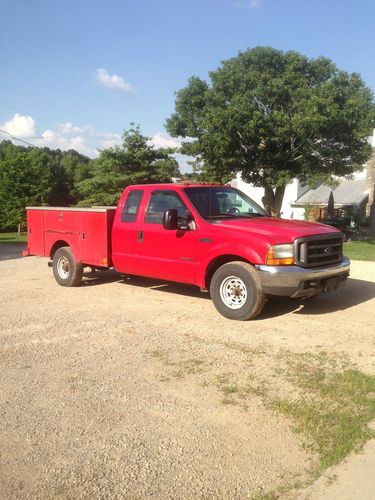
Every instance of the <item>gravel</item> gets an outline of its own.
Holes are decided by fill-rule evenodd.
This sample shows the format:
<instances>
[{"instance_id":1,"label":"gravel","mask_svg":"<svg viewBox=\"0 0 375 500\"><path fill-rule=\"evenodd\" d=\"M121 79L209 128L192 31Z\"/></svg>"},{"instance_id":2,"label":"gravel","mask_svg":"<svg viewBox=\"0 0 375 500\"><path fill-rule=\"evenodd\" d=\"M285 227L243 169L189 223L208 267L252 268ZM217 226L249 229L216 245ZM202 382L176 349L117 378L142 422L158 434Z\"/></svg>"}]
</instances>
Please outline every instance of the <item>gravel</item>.
<instances>
[{"instance_id":1,"label":"gravel","mask_svg":"<svg viewBox=\"0 0 375 500\"><path fill-rule=\"evenodd\" d=\"M369 320L375 304L375 263L354 263L351 281L339 291L304 302L285 300L270 301L256 321L231 322L219 315L208 298L192 287L139 278L126 278L111 271L87 276L82 286L75 288L62 288L54 281L46 259L30 257L0 261L0 293L2 305L0 319L0 490L2 498L248 498L273 490L307 473L312 459L302 447L299 436L293 433L289 421L266 408L258 395L249 396L246 410L237 405L223 404L223 396L215 382L218 376L241 375L252 370L238 345L245 346L271 365L280 349L296 352L316 352L321 350L344 353L363 370L375 373L373 326Z\"/></svg>"}]
</instances>

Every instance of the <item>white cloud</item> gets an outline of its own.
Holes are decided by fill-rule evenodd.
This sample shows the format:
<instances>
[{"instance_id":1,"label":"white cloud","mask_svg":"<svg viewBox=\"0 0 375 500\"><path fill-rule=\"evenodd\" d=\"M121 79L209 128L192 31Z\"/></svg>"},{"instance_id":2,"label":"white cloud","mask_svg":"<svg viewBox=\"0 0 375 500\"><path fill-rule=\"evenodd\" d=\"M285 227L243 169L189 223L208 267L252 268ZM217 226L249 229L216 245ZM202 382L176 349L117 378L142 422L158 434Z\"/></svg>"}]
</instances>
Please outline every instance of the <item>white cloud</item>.
<instances>
[{"instance_id":1,"label":"white cloud","mask_svg":"<svg viewBox=\"0 0 375 500\"><path fill-rule=\"evenodd\" d=\"M161 132L158 132L154 135L153 135L149 141L149 144L154 146L156 148L170 148L177 149L181 147L181 140L173 138L170 136Z\"/></svg>"},{"instance_id":2,"label":"white cloud","mask_svg":"<svg viewBox=\"0 0 375 500\"><path fill-rule=\"evenodd\" d=\"M133 86L122 77L115 74L110 75L104 68L100 68L96 70L96 78L99 83L103 86L109 88L125 92L126 93L136 93L137 91Z\"/></svg>"},{"instance_id":3,"label":"white cloud","mask_svg":"<svg viewBox=\"0 0 375 500\"><path fill-rule=\"evenodd\" d=\"M12 135L22 139L34 137L36 134L36 129L35 122L31 116L27 116L16 113L11 119L2 124L0 128Z\"/></svg>"},{"instance_id":4,"label":"white cloud","mask_svg":"<svg viewBox=\"0 0 375 500\"><path fill-rule=\"evenodd\" d=\"M251 9L255 9L260 8L263 4L263 0L237 0L236 3L237 6L242 7L246 7Z\"/></svg>"},{"instance_id":5,"label":"white cloud","mask_svg":"<svg viewBox=\"0 0 375 500\"><path fill-rule=\"evenodd\" d=\"M81 153L90 157L94 157L98 156L98 150L121 144L121 134L98 130L90 126L79 127L69 123L59 123L54 130L48 129L43 132L39 138L32 142L38 146L46 146L52 148L58 148L62 150L74 149Z\"/></svg>"},{"instance_id":6,"label":"white cloud","mask_svg":"<svg viewBox=\"0 0 375 500\"><path fill-rule=\"evenodd\" d=\"M0 124L0 128L17 138L26 140L32 144L39 147L48 147L52 149L60 149L64 151L73 149L92 158L98 157L98 150L104 149L122 144L122 134L98 130L90 126L77 126L70 122L62 123L58 123L53 127L39 131L36 123L32 117L17 113L5 123ZM173 138L167 134L159 131L152 136L148 143L157 148L168 148L179 149L183 140L186 141L190 139ZM187 163L191 158L176 152L173 156L178 162L182 173L191 171L191 167ZM0 141L4 138L10 139L0 135ZM15 139L14 144L20 144Z\"/></svg>"},{"instance_id":7,"label":"white cloud","mask_svg":"<svg viewBox=\"0 0 375 500\"><path fill-rule=\"evenodd\" d=\"M81 127L74 126L72 123L68 122L66 123L60 123L59 122L58 127L62 134L80 133L84 132L85 129Z\"/></svg>"},{"instance_id":8,"label":"white cloud","mask_svg":"<svg viewBox=\"0 0 375 500\"><path fill-rule=\"evenodd\" d=\"M99 150L107 149L108 148L112 148L121 144L121 137L119 134L119 137L115 137L111 139L108 138L100 140L98 146Z\"/></svg>"},{"instance_id":9,"label":"white cloud","mask_svg":"<svg viewBox=\"0 0 375 500\"><path fill-rule=\"evenodd\" d=\"M71 135L62 133L58 125L57 130L47 129L40 135L32 141L35 146L44 147L48 147L52 149L57 149L65 150L74 149L83 154L93 157L97 155L96 146L90 144L89 138L82 135Z\"/></svg>"},{"instance_id":10,"label":"white cloud","mask_svg":"<svg viewBox=\"0 0 375 500\"><path fill-rule=\"evenodd\" d=\"M92 158L98 156L98 149L103 149L114 146L121 143L121 134L98 130L90 126L77 126L69 122L63 123L57 123L55 127L39 130L36 123L32 117L16 113L12 118L0 125L0 129L4 130L16 138L26 140L32 144L39 147L48 147L52 149L59 149L64 150L73 149ZM5 135L0 134L0 140L10 138ZM16 140L12 140L16 144L21 144Z\"/></svg>"},{"instance_id":11,"label":"white cloud","mask_svg":"<svg viewBox=\"0 0 375 500\"><path fill-rule=\"evenodd\" d=\"M262 6L263 0L249 0L248 5L251 8L258 8Z\"/></svg>"},{"instance_id":12,"label":"white cloud","mask_svg":"<svg viewBox=\"0 0 375 500\"><path fill-rule=\"evenodd\" d=\"M192 171L192 166L187 162L192 162L193 158L189 156L180 154L174 154L173 156L177 161L178 162L180 171L182 174L187 173L191 173Z\"/></svg>"},{"instance_id":13,"label":"white cloud","mask_svg":"<svg viewBox=\"0 0 375 500\"><path fill-rule=\"evenodd\" d=\"M41 139L47 142L52 142L56 141L58 137L57 133L51 130L47 129L41 134L41 138L38 139L41 140Z\"/></svg>"},{"instance_id":14,"label":"white cloud","mask_svg":"<svg viewBox=\"0 0 375 500\"><path fill-rule=\"evenodd\" d=\"M182 147L182 142L190 142L194 140L188 137L184 138L180 137L174 138L167 134L162 132L158 132L152 136L148 143L156 148L172 148L178 150L171 156L176 159L179 165L180 170L182 174L192 172L192 166L187 163L193 160L192 157L182 154L177 151Z\"/></svg>"}]
</instances>

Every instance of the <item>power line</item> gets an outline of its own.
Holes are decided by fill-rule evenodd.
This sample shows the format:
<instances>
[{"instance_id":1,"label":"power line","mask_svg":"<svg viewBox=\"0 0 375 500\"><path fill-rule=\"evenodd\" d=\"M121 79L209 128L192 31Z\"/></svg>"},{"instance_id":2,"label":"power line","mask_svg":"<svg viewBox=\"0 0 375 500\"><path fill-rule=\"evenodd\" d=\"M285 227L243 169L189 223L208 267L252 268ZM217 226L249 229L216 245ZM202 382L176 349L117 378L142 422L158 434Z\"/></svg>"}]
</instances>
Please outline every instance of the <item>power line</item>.
<instances>
[{"instance_id":1,"label":"power line","mask_svg":"<svg viewBox=\"0 0 375 500\"><path fill-rule=\"evenodd\" d=\"M49 123L55 126L58 124L58 123L48 119L44 118L43 118L39 115L34 115L36 114L32 113L33 117L40 121L45 121L43 122ZM18 112L20 111L19 108L6 104L2 103L0 103L0 106L8 108L13 110L14 111ZM27 114L27 111L26 112Z\"/></svg>"},{"instance_id":2,"label":"power line","mask_svg":"<svg viewBox=\"0 0 375 500\"><path fill-rule=\"evenodd\" d=\"M39 147L26 141L22 139L18 138L14 136L8 132L4 130L0 129L0 133L2 133L6 134L14 140L22 142L30 146L35 147Z\"/></svg>"},{"instance_id":3,"label":"power line","mask_svg":"<svg viewBox=\"0 0 375 500\"><path fill-rule=\"evenodd\" d=\"M36 97L22 91L17 90L10 87L1 83L0 82L0 87L4 88L18 94L28 98L39 102L45 105L67 114L69 114L87 122L96 124L96 125L106 129L112 128L104 125L94 120L91 120L84 116L55 105Z\"/></svg>"}]
</instances>

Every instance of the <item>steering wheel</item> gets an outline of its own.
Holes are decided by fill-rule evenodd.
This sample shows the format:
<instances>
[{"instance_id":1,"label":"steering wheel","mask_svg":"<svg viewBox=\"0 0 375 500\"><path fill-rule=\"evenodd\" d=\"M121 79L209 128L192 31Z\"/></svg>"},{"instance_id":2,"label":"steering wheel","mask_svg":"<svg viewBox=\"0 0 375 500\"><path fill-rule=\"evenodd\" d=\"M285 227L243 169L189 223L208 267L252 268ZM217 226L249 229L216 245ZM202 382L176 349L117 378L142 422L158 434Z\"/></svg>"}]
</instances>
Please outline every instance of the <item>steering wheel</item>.
<instances>
[{"instance_id":1,"label":"steering wheel","mask_svg":"<svg viewBox=\"0 0 375 500\"><path fill-rule=\"evenodd\" d=\"M236 214L240 213L240 210L236 207L232 206L229 211L230 214Z\"/></svg>"}]
</instances>

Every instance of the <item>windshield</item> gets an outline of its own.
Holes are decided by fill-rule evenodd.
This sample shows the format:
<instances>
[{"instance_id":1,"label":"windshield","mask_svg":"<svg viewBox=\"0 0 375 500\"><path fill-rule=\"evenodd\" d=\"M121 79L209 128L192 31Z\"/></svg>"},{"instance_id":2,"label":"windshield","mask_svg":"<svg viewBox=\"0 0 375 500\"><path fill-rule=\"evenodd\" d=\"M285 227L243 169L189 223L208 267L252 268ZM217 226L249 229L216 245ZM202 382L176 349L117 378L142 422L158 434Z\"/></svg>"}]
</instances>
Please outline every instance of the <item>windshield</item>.
<instances>
[{"instance_id":1,"label":"windshield","mask_svg":"<svg viewBox=\"0 0 375 500\"><path fill-rule=\"evenodd\" d=\"M187 196L201 216L206 219L229 218L266 216L265 211L256 203L239 190L229 187L216 187L208 186L206 187L189 187L184 189Z\"/></svg>"}]
</instances>

